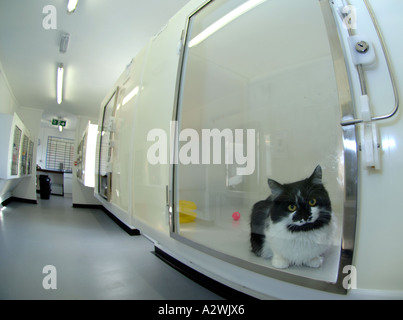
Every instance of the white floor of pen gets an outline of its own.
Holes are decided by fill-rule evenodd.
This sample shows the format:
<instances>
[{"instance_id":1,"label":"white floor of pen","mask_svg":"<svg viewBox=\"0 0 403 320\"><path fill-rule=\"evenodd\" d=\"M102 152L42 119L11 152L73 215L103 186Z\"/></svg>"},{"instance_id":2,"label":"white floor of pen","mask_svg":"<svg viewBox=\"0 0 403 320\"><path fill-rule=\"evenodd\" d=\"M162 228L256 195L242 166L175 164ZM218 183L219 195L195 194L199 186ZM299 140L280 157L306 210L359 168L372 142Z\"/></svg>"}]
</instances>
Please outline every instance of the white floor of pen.
<instances>
[{"instance_id":1,"label":"white floor of pen","mask_svg":"<svg viewBox=\"0 0 403 320\"><path fill-rule=\"evenodd\" d=\"M220 299L222 298L197 284L169 266L152 254L153 244L143 236L130 236L112 221L102 210L73 208L71 199L51 195L50 200L38 200L38 205L12 202L0 211L0 299L147 299L154 300L177 299L190 300ZM51 274L43 273L43 268L49 264L55 267L57 288L45 290L43 286L43 279Z\"/></svg>"},{"instance_id":2,"label":"white floor of pen","mask_svg":"<svg viewBox=\"0 0 403 320\"><path fill-rule=\"evenodd\" d=\"M272 267L271 259L265 259L258 257L250 251L250 235L249 218L241 217L240 221L234 221L230 218L218 220L214 222L208 222L198 219L193 222L180 225L180 235L197 243L216 250L218 252L226 254L232 257L238 258L251 264L251 268L255 265L264 267L270 269L279 270ZM320 268L312 268L304 266L290 266L289 268L281 270L282 272L307 278L333 283L337 281L340 251L340 244L335 244L323 255L324 261ZM246 207L241 212L247 212ZM226 211L232 212L230 209Z\"/></svg>"}]
</instances>

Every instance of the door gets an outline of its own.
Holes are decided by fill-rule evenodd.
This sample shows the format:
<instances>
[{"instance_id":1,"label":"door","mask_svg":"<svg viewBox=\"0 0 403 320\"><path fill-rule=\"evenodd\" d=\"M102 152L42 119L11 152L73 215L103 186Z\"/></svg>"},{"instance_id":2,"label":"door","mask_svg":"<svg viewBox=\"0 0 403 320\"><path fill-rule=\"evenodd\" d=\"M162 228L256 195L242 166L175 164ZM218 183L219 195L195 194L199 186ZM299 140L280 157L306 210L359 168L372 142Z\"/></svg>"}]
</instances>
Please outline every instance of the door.
<instances>
[{"instance_id":1,"label":"door","mask_svg":"<svg viewBox=\"0 0 403 320\"><path fill-rule=\"evenodd\" d=\"M113 140L114 118L116 110L116 101L118 93L118 89L117 88L106 104L104 108L101 129L99 157L98 177L99 177L98 185L98 189L99 195L106 199L110 201L111 196L111 192L112 170L112 153L113 147L112 142Z\"/></svg>"},{"instance_id":2,"label":"door","mask_svg":"<svg viewBox=\"0 0 403 320\"><path fill-rule=\"evenodd\" d=\"M343 293L340 270L351 258L354 231L343 226L347 219L355 221L355 204L356 174L355 131L353 126L342 128L340 120L353 112L348 81L343 55L327 1L307 0L217 0L209 3L189 17L182 55L182 65L178 88L178 102L175 120L178 126L175 150L178 160L173 166L173 217L171 225L172 237L219 258L251 270L294 283ZM310 178L313 185L319 180L327 193L331 217L327 222L332 225L326 240L327 248L319 253L320 261L316 264L296 260L286 265L277 264L274 257L275 242L288 234L272 235L270 244L267 224L270 220L254 219L262 224L260 234L265 236L265 255L260 256L252 252L251 231L251 215L255 204L279 192L267 179L274 180L280 184L292 184ZM311 203L315 208L317 199L298 199L295 203ZM295 191L297 197L304 198L304 191ZM264 203L266 207L273 204L269 201Z\"/></svg>"},{"instance_id":3,"label":"door","mask_svg":"<svg viewBox=\"0 0 403 320\"><path fill-rule=\"evenodd\" d=\"M12 158L11 165L11 176L17 176L19 173L19 164L20 146L21 142L22 130L17 126L16 125L14 129L13 144Z\"/></svg>"}]
</instances>

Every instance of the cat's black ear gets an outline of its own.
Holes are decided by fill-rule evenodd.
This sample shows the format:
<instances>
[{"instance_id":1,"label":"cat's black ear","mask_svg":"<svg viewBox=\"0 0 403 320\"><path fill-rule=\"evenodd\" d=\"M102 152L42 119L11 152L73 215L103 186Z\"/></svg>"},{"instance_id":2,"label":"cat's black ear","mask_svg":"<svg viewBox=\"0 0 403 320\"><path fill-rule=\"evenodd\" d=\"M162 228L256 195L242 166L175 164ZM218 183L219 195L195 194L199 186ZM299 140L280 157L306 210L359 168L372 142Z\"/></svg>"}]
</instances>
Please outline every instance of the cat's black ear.
<instances>
[{"instance_id":1,"label":"cat's black ear","mask_svg":"<svg viewBox=\"0 0 403 320\"><path fill-rule=\"evenodd\" d=\"M322 169L320 165L318 165L315 169L313 173L309 179L313 184L322 184Z\"/></svg>"},{"instance_id":2,"label":"cat's black ear","mask_svg":"<svg viewBox=\"0 0 403 320\"><path fill-rule=\"evenodd\" d=\"M272 194L274 198L278 197L284 190L284 187L279 183L274 180L270 179L268 179L268 184L271 190Z\"/></svg>"}]
</instances>

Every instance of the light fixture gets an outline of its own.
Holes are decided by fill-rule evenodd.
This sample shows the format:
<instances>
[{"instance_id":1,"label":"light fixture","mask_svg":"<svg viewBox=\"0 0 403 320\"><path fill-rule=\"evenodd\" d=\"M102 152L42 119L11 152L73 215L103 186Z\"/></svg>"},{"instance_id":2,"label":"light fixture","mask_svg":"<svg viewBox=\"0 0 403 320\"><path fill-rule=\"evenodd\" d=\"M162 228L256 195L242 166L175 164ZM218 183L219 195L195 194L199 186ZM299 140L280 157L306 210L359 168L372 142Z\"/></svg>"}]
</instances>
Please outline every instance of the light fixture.
<instances>
[{"instance_id":1,"label":"light fixture","mask_svg":"<svg viewBox=\"0 0 403 320\"><path fill-rule=\"evenodd\" d=\"M69 13L73 13L75 10L77 6L78 2L78 0L69 0L68 3L67 8L67 12Z\"/></svg>"},{"instance_id":2,"label":"light fixture","mask_svg":"<svg viewBox=\"0 0 403 320\"><path fill-rule=\"evenodd\" d=\"M69 45L70 35L69 33L64 33L61 38L61 40L59 50L60 53L66 53L67 50Z\"/></svg>"},{"instance_id":3,"label":"light fixture","mask_svg":"<svg viewBox=\"0 0 403 320\"><path fill-rule=\"evenodd\" d=\"M63 130L63 128L60 124L58 127L59 132L62 132Z\"/></svg>"},{"instance_id":4,"label":"light fixture","mask_svg":"<svg viewBox=\"0 0 403 320\"><path fill-rule=\"evenodd\" d=\"M57 103L60 104L61 104L62 100L63 84L63 80L64 70L63 64L60 64L57 70Z\"/></svg>"},{"instance_id":5,"label":"light fixture","mask_svg":"<svg viewBox=\"0 0 403 320\"><path fill-rule=\"evenodd\" d=\"M259 5L267 0L250 0L239 6L212 24L192 39L189 43L189 48L195 46L199 44L216 32L237 18Z\"/></svg>"}]
</instances>

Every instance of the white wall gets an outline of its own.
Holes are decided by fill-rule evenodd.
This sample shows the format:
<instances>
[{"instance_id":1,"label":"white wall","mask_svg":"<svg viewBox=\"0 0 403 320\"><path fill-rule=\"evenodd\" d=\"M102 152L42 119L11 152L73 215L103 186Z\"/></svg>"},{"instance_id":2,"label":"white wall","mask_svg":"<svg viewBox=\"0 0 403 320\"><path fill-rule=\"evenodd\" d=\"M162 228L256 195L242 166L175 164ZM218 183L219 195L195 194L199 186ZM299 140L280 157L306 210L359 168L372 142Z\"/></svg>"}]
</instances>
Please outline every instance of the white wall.
<instances>
[{"instance_id":1,"label":"white wall","mask_svg":"<svg viewBox=\"0 0 403 320\"><path fill-rule=\"evenodd\" d=\"M34 148L33 159L37 158L36 157L37 151L37 138L40 130L39 126L42 116L43 110L31 108L21 107L18 112L21 119L30 131L32 140L34 143ZM24 183L20 183L13 191L13 196L20 198L32 200L36 200L36 167L37 166L33 165L32 172L31 176L23 178Z\"/></svg>"},{"instance_id":2,"label":"white wall","mask_svg":"<svg viewBox=\"0 0 403 320\"><path fill-rule=\"evenodd\" d=\"M16 100L9 85L5 74L4 74L2 65L0 60L0 113L12 114L17 111L18 107L17 101Z\"/></svg>"},{"instance_id":3,"label":"white wall","mask_svg":"<svg viewBox=\"0 0 403 320\"><path fill-rule=\"evenodd\" d=\"M16 99L8 82L6 75L4 74L3 67L0 60L0 113L11 114L17 113L31 133L34 143L35 141L34 154L34 158L36 153L36 139L34 139L37 135L42 111L37 109L25 108L20 108ZM34 166L32 175L14 181L0 180L0 201L3 201L12 196L30 200L36 200L36 195L35 178L36 168ZM20 183L21 181L25 181L25 183Z\"/></svg>"}]
</instances>

